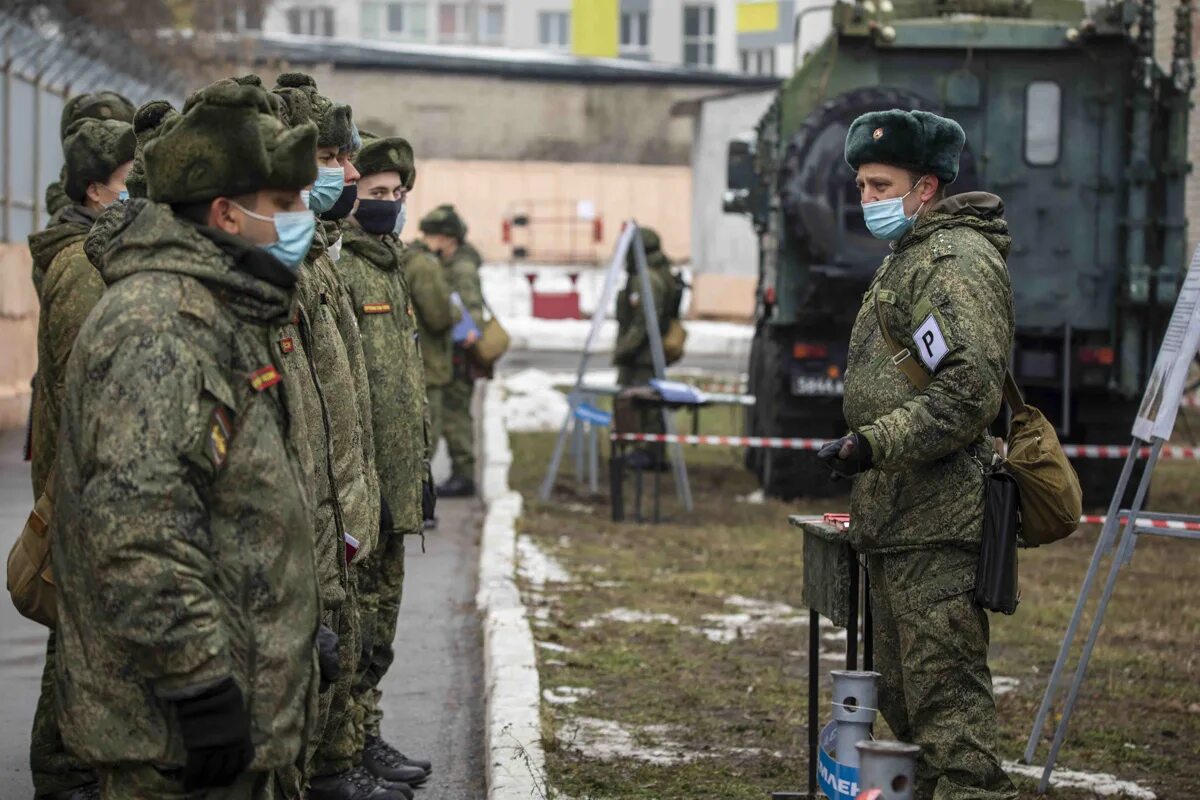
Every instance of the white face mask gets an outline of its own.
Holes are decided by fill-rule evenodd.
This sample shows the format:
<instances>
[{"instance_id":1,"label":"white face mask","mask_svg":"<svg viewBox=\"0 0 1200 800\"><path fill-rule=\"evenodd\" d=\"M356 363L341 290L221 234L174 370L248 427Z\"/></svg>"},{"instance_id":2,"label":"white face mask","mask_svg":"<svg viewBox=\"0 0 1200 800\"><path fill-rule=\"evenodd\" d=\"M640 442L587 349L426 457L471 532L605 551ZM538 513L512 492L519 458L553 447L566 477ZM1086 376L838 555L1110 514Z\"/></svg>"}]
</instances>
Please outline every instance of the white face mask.
<instances>
[{"instance_id":1,"label":"white face mask","mask_svg":"<svg viewBox=\"0 0 1200 800\"><path fill-rule=\"evenodd\" d=\"M327 253L332 260L336 262L340 259L340 253L342 246L342 240L339 236L338 240L327 248Z\"/></svg>"}]
</instances>

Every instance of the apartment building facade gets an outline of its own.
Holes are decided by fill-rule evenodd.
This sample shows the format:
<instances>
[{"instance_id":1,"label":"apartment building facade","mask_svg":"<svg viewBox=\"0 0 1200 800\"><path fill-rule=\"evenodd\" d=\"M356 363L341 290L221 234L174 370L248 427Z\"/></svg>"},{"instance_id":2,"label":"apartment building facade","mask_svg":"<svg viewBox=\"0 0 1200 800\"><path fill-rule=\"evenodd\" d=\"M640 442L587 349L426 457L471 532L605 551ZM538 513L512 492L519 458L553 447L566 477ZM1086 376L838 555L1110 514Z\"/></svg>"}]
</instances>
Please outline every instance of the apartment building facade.
<instances>
[{"instance_id":1,"label":"apartment building facade","mask_svg":"<svg viewBox=\"0 0 1200 800\"><path fill-rule=\"evenodd\" d=\"M814 46L829 32L829 12L818 9L826 0L275 0L263 18L262 27L265 33L286 33L354 40L381 40L429 45L478 46L561 52L580 56L629 59L718 71L782 77L791 73L796 51L794 39L796 14L810 8L819 13L804 16L800 37L801 53Z\"/></svg>"}]
</instances>

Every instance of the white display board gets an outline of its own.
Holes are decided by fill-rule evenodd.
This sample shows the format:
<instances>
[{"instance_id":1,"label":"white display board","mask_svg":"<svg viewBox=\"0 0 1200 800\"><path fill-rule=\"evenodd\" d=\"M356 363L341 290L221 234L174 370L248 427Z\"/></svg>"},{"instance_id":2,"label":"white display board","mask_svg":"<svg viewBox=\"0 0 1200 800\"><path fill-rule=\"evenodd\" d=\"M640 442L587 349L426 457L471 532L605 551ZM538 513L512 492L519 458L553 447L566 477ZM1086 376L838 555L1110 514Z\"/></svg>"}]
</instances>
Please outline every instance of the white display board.
<instances>
[{"instance_id":1,"label":"white display board","mask_svg":"<svg viewBox=\"0 0 1200 800\"><path fill-rule=\"evenodd\" d=\"M1197 247L1178 297L1133 427L1133 436L1147 442L1153 439L1170 440L1190 367L1200 345L1200 247Z\"/></svg>"}]
</instances>

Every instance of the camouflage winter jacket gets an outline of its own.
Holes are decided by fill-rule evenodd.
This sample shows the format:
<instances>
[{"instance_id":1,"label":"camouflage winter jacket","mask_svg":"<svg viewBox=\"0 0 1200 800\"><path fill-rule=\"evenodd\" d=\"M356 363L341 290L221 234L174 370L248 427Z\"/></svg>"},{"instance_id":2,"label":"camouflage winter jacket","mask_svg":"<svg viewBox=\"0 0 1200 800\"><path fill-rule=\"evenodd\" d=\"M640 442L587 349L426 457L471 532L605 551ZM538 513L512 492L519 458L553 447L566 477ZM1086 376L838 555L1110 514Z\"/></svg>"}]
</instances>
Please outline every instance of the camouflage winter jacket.
<instances>
[{"instance_id":1,"label":"camouflage winter jacket","mask_svg":"<svg viewBox=\"0 0 1200 800\"><path fill-rule=\"evenodd\" d=\"M186 754L172 702L190 697L232 676L246 699L255 751L251 771L275 770L295 762L311 730L317 689L315 640L320 607L313 552L312 510L295 452L286 442L288 419L277 369L276 333L291 304L294 276L265 252L233 237L182 222L164 205L134 200L104 254L102 274L108 288L81 330L67 366L52 543L59 602L57 687L61 705L60 722L67 747L90 764L147 763L163 768L182 767Z\"/></svg>"},{"instance_id":2,"label":"camouflage winter jacket","mask_svg":"<svg viewBox=\"0 0 1200 800\"><path fill-rule=\"evenodd\" d=\"M481 264L481 258L477 250L467 242L463 242L453 256L445 261L451 291L457 292L464 305L477 325L482 326L484 318L484 302L479 271Z\"/></svg>"},{"instance_id":3,"label":"camouflage winter jacket","mask_svg":"<svg viewBox=\"0 0 1200 800\"><path fill-rule=\"evenodd\" d=\"M446 386L452 379L452 327L459 318L458 310L452 306L450 299L451 292L444 269L435 256L419 242L405 248L401 257L401 267L412 297L416 317L426 385L435 387Z\"/></svg>"},{"instance_id":4,"label":"camouflage winter jacket","mask_svg":"<svg viewBox=\"0 0 1200 800\"><path fill-rule=\"evenodd\" d=\"M946 199L921 216L913 229L902 237L880 267L865 296L851 334L843 411L850 427L868 438L875 467L856 478L851 496L852 534L860 550L867 552L906 551L953 544L975 549L981 537L983 499L980 463L989 464L993 450L985 431L1000 411L1003 380L1014 333L1013 297L1005 259L1011 242L1000 198L984 193L967 193ZM879 330L874 306L878 294L892 338L932 375L932 384L918 392L897 368Z\"/></svg>"},{"instance_id":5,"label":"camouflage winter jacket","mask_svg":"<svg viewBox=\"0 0 1200 800\"><path fill-rule=\"evenodd\" d=\"M642 300L642 289L637 271L628 271L626 287L618 295L616 309L618 332L612 359L613 364L620 367L653 367L653 362ZM648 272L660 333L665 332L667 324L667 302L671 279L669 262L660 253L648 257Z\"/></svg>"},{"instance_id":6,"label":"camouflage winter jacket","mask_svg":"<svg viewBox=\"0 0 1200 800\"><path fill-rule=\"evenodd\" d=\"M370 235L352 221L344 224L341 254L334 267L350 295L361 334L370 393L375 459L382 499L387 506L394 524L389 533L409 534L423 530L422 487L426 474L425 388L415 315L409 292L400 268L400 252L395 235Z\"/></svg>"},{"instance_id":7,"label":"camouflage winter jacket","mask_svg":"<svg viewBox=\"0 0 1200 800\"><path fill-rule=\"evenodd\" d=\"M37 341L38 359L37 385L32 404L32 480L35 497L40 497L46 488L46 482L54 463L57 444L66 363L79 330L104 291L104 283L84 251L84 241L96 218L94 212L76 204L62 210L51 227L28 237L33 261L33 280L40 304Z\"/></svg>"}]
</instances>

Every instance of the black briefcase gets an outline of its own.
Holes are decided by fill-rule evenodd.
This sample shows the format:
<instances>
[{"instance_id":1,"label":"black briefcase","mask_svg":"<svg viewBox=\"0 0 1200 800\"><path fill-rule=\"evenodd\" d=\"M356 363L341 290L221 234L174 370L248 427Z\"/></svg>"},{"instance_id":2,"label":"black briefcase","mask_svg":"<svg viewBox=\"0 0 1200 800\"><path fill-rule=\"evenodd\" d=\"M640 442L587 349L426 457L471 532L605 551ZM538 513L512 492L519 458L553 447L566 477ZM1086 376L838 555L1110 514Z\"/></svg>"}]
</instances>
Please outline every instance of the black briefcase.
<instances>
[{"instance_id":1,"label":"black briefcase","mask_svg":"<svg viewBox=\"0 0 1200 800\"><path fill-rule=\"evenodd\" d=\"M1013 476L1002 469L997 469L984 475L984 514L982 540L977 569L974 599L977 605L985 609L1010 615L1014 613L1019 602L1017 554L1020 529L1019 508L1019 489Z\"/></svg>"}]
</instances>

